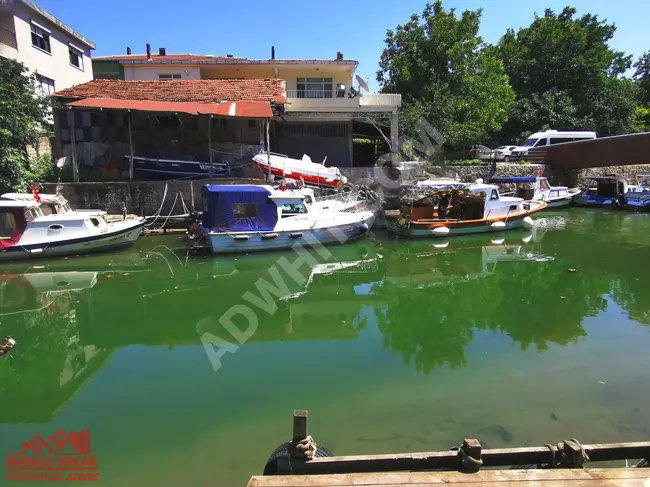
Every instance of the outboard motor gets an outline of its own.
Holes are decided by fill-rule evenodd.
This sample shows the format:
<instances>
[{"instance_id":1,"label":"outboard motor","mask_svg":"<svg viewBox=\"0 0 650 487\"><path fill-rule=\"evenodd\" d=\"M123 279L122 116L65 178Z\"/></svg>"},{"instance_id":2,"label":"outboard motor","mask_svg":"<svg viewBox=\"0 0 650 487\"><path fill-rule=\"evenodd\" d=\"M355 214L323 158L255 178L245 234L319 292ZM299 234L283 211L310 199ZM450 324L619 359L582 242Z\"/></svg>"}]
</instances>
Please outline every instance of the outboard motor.
<instances>
[{"instance_id":1,"label":"outboard motor","mask_svg":"<svg viewBox=\"0 0 650 487\"><path fill-rule=\"evenodd\" d=\"M9 336L4 338L4 339L0 344L0 357L6 355L13 349L16 344L15 340Z\"/></svg>"}]
</instances>

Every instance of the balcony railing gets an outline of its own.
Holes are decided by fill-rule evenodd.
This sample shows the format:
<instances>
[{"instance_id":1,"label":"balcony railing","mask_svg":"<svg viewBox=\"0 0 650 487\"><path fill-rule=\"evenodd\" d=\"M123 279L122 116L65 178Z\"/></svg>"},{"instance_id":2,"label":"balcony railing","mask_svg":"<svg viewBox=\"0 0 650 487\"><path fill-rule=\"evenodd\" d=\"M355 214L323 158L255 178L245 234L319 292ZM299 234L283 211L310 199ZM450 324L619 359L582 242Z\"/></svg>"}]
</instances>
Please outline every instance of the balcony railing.
<instances>
[{"instance_id":1,"label":"balcony railing","mask_svg":"<svg viewBox=\"0 0 650 487\"><path fill-rule=\"evenodd\" d=\"M0 27L0 44L4 45L17 50L18 48L17 44L17 40L15 32L9 30L2 27Z\"/></svg>"},{"instance_id":2,"label":"balcony railing","mask_svg":"<svg viewBox=\"0 0 650 487\"><path fill-rule=\"evenodd\" d=\"M343 92L337 92L337 90L287 90L287 98L308 99L331 99L333 98L338 99L347 98L347 93Z\"/></svg>"}]
</instances>

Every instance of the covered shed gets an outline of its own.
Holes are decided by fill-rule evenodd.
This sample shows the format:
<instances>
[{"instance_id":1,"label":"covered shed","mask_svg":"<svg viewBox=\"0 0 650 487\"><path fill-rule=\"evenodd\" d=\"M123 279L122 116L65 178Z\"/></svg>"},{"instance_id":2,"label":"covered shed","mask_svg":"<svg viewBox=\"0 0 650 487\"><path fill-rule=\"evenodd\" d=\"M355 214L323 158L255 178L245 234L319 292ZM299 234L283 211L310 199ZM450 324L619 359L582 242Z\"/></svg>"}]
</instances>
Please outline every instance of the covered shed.
<instances>
[{"instance_id":1,"label":"covered shed","mask_svg":"<svg viewBox=\"0 0 650 487\"><path fill-rule=\"evenodd\" d=\"M279 78L259 79L132 81L98 79L57 92L53 95L58 102L55 111L55 157L70 159L74 181L79 181L79 167L106 173L117 172L120 178L126 174L130 180L135 178L133 160L135 156L164 160L192 160L212 164L226 158L231 164L249 160L252 155L268 147L268 125L272 118L283 113L286 102L285 82Z\"/></svg>"}]
</instances>

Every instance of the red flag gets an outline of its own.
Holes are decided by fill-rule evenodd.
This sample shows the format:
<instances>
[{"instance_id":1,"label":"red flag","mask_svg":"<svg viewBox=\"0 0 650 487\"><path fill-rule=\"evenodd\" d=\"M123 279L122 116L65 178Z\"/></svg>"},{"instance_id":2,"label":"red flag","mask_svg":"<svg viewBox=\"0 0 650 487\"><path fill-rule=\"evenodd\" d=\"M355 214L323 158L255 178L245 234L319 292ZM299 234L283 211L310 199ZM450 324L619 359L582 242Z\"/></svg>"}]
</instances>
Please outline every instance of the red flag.
<instances>
[{"instance_id":1,"label":"red flag","mask_svg":"<svg viewBox=\"0 0 650 487\"><path fill-rule=\"evenodd\" d=\"M280 186L280 190L283 191L287 190L286 189L286 184L285 179L282 179Z\"/></svg>"},{"instance_id":2,"label":"red flag","mask_svg":"<svg viewBox=\"0 0 650 487\"><path fill-rule=\"evenodd\" d=\"M302 189L304 186L304 179L301 175L300 180L300 188Z\"/></svg>"},{"instance_id":3,"label":"red flag","mask_svg":"<svg viewBox=\"0 0 650 487\"><path fill-rule=\"evenodd\" d=\"M41 203L41 198L36 187L32 184L31 186L32 192L36 201L40 203Z\"/></svg>"}]
</instances>

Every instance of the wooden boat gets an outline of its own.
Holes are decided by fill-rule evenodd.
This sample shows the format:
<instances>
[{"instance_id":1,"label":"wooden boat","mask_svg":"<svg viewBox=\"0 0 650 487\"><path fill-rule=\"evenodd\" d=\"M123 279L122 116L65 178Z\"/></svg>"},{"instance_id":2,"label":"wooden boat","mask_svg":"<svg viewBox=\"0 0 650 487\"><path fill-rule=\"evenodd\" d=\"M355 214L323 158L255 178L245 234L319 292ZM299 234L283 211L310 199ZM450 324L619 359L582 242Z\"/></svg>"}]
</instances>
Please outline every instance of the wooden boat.
<instances>
[{"instance_id":1,"label":"wooden boat","mask_svg":"<svg viewBox=\"0 0 650 487\"><path fill-rule=\"evenodd\" d=\"M202 192L206 206L203 213L201 225L192 236L195 246L206 241L213 253L242 253L254 251L286 249L298 244L302 245L329 244L342 243L365 236L371 228L375 218L375 212L362 208L357 211L312 211L309 205L305 205L305 195L301 192L282 191L274 190L271 186L245 185L205 185Z\"/></svg>"},{"instance_id":2,"label":"wooden boat","mask_svg":"<svg viewBox=\"0 0 650 487\"><path fill-rule=\"evenodd\" d=\"M504 177L492 178L490 182L497 185L508 184L516 184L516 189L512 194L512 196L534 201L543 201L547 203L547 209L566 207L572 204L573 196L579 194L581 190L577 188L570 188L563 186L551 186L546 177L538 176L531 176L529 177ZM506 195L506 193L501 194Z\"/></svg>"},{"instance_id":3,"label":"wooden boat","mask_svg":"<svg viewBox=\"0 0 650 487\"><path fill-rule=\"evenodd\" d=\"M325 167L326 160L319 164L313 162L306 154L300 159L294 159L282 154L261 152L253 157L253 161L265 174L269 174L269 164L271 175L277 178L290 178L298 180L302 179L307 184L335 188L340 188L347 182L347 178L342 175L337 167Z\"/></svg>"},{"instance_id":4,"label":"wooden boat","mask_svg":"<svg viewBox=\"0 0 650 487\"><path fill-rule=\"evenodd\" d=\"M20 201L2 200L0 204L0 260L13 260L77 254L123 248L133 245L141 233L145 222L143 218L130 218L117 221L107 222L102 214L78 212L45 215L42 210L38 201Z\"/></svg>"},{"instance_id":5,"label":"wooden boat","mask_svg":"<svg viewBox=\"0 0 650 487\"><path fill-rule=\"evenodd\" d=\"M483 449L478 439L466 438L457 446L444 451L354 456L335 456L323 445L315 442L309 434L307 411L296 410L294 414L292 440L281 445L270 455L262 475L252 476L247 487L310 487L379 486L386 487L409 486L431 486L455 484L471 487L507 485L513 487L536 486L534 485L581 487L630 486L644 487L650 483L649 459L650 455L650 442L638 442L583 445L574 438L538 447L530 446L522 448ZM589 462L625 461L626 466L631 459L630 467L588 468Z\"/></svg>"},{"instance_id":6,"label":"wooden boat","mask_svg":"<svg viewBox=\"0 0 650 487\"><path fill-rule=\"evenodd\" d=\"M447 191L442 190L429 193L424 197L417 200L403 201L400 210L386 211L387 228L390 233L415 238L436 238L470 234L494 232L518 228L532 228L534 224L531 215L546 208L548 203L541 201L531 201L520 198L500 196L498 186L480 183L471 185L467 189ZM446 215L440 215L438 204L443 194L451 194L450 209Z\"/></svg>"}]
</instances>

